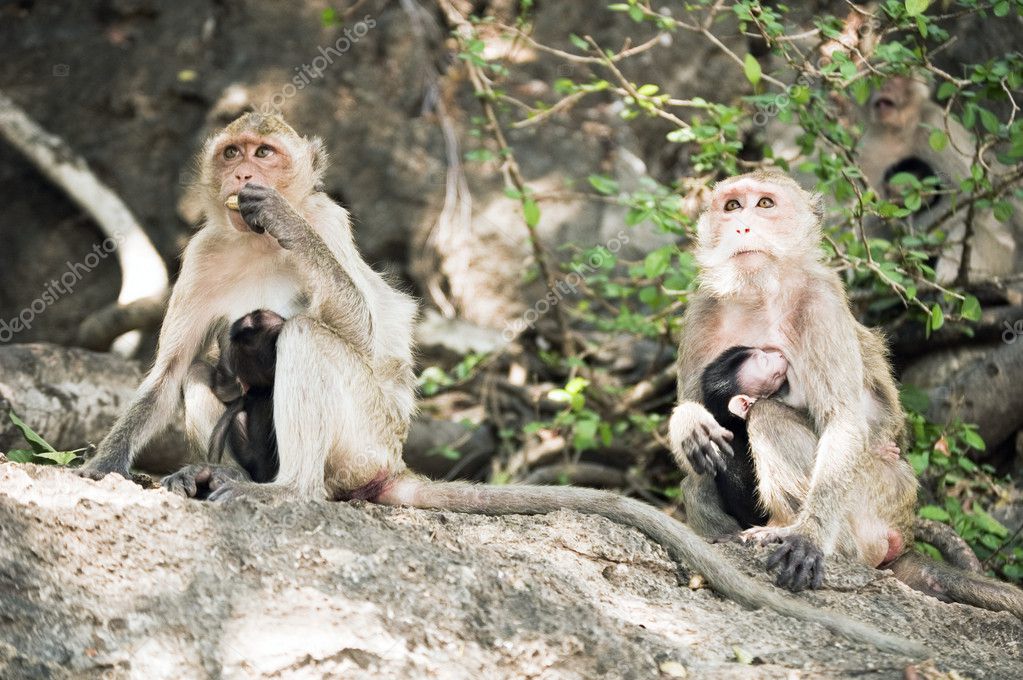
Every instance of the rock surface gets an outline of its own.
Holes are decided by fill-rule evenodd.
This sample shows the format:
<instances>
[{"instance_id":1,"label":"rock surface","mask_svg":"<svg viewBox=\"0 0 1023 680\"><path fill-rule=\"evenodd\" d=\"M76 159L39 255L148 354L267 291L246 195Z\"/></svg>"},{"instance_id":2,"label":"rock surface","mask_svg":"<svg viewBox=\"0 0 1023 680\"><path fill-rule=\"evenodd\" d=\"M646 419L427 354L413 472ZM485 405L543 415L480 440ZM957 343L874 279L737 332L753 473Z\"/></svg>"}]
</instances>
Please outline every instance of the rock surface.
<instances>
[{"instance_id":1,"label":"rock surface","mask_svg":"<svg viewBox=\"0 0 1023 680\"><path fill-rule=\"evenodd\" d=\"M563 512L544 517L492 518L357 505L294 502L271 507L243 501L222 506L190 501L114 478L92 483L60 469L2 463L0 471L0 678L105 678L478 678L853 677L902 678L908 661L836 637L824 630L765 611L749 611L704 589L691 590L661 549L635 532L602 519ZM926 642L937 652L936 669L977 678L1023 677L1023 624L1011 617L938 602L908 590L886 574L833 561L826 590L801 597ZM717 547L758 575L763 555L751 556L743 547Z\"/></svg>"}]
</instances>

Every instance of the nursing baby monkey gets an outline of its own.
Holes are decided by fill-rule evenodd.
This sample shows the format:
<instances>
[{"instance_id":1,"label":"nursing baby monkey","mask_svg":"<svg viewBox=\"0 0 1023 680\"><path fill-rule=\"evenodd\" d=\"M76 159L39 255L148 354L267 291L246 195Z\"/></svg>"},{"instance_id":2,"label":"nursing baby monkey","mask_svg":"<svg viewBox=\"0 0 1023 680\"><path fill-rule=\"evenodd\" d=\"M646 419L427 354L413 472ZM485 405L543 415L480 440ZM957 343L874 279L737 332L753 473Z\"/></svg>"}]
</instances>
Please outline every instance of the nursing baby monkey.
<instances>
[{"instance_id":1,"label":"nursing baby monkey","mask_svg":"<svg viewBox=\"0 0 1023 680\"><path fill-rule=\"evenodd\" d=\"M744 414L762 516L769 518L767 524L746 530L745 537L780 545L768 560L769 568L778 568L778 583L795 590L822 585L825 557L836 552L850 555L871 566L887 565L905 582L934 595L1023 616L1023 593L1012 586L927 561L912 552L916 481L907 463L892 453L903 437L904 419L882 337L855 321L838 275L824 264L821 243L822 200L783 174L760 171L718 183L698 224L697 261L701 267L700 286L684 315L678 362L679 400L670 422L671 451L689 473L682 482L688 521L700 534L715 538L740 531L740 523L725 510L716 476L730 466L733 436L706 407L703 379L707 368L732 347L761 348L767 358L783 359L789 406L776 399L726 400L728 412ZM779 384L780 363L766 374Z\"/></svg>"},{"instance_id":2,"label":"nursing baby monkey","mask_svg":"<svg viewBox=\"0 0 1023 680\"><path fill-rule=\"evenodd\" d=\"M321 143L300 136L279 117L248 113L208 140L198 160L206 224L189 242L161 332L156 361L132 402L81 473L96 479L108 473L126 475L139 449L167 423L184 393L187 431L203 451L226 407L212 389L211 366L203 361L209 344L230 322L256 310L269 310L284 319L277 341L272 401L279 470L272 484L257 484L240 478L237 468L206 463L189 466L164 480L165 486L190 496L211 489L210 500L223 501L244 496L259 498L361 499L383 504L494 515L550 513L563 508L598 515L636 528L663 546L673 560L704 575L714 589L749 607L764 606L806 621L817 622L845 636L911 656L928 654L923 646L837 614L785 596L746 577L685 526L650 505L612 493L571 487L498 486L430 481L408 471L400 455L416 402L411 343L416 304L371 268L356 250L347 213L318 189L325 164Z\"/></svg>"}]
</instances>

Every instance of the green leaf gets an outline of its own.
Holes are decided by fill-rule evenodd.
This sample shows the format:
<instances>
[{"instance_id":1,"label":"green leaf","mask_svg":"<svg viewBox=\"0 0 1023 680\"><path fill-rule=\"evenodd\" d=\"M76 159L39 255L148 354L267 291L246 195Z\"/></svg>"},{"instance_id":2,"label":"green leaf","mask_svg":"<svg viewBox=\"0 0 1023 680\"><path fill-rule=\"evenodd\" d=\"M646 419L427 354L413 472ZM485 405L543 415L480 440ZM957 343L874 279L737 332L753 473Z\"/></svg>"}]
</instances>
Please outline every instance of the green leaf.
<instances>
[{"instance_id":1,"label":"green leaf","mask_svg":"<svg viewBox=\"0 0 1023 680\"><path fill-rule=\"evenodd\" d=\"M906 0L905 3L906 11L909 16L916 16L921 14L926 10L930 3L930 0Z\"/></svg>"},{"instance_id":2,"label":"green leaf","mask_svg":"<svg viewBox=\"0 0 1023 680\"><path fill-rule=\"evenodd\" d=\"M987 131L991 133L997 133L1000 125L998 118L993 112L983 108L978 108L978 112L980 116L982 124Z\"/></svg>"},{"instance_id":3,"label":"green leaf","mask_svg":"<svg viewBox=\"0 0 1023 680\"><path fill-rule=\"evenodd\" d=\"M936 303L932 306L929 326L932 331L936 331L942 327L944 323L944 318L942 308Z\"/></svg>"},{"instance_id":4,"label":"green leaf","mask_svg":"<svg viewBox=\"0 0 1023 680\"><path fill-rule=\"evenodd\" d=\"M618 183L611 179L600 175L591 175L587 178L592 187L593 186L596 191L604 195L610 195L618 192Z\"/></svg>"},{"instance_id":5,"label":"green leaf","mask_svg":"<svg viewBox=\"0 0 1023 680\"><path fill-rule=\"evenodd\" d=\"M851 87L853 97L859 106L863 106L869 98L870 94L870 85L866 78L854 81Z\"/></svg>"},{"instance_id":6,"label":"green leaf","mask_svg":"<svg viewBox=\"0 0 1023 680\"><path fill-rule=\"evenodd\" d=\"M648 278L653 278L659 276L665 272L671 259L674 250L674 246L665 246L649 253L644 260L644 272Z\"/></svg>"},{"instance_id":7,"label":"green leaf","mask_svg":"<svg viewBox=\"0 0 1023 680\"><path fill-rule=\"evenodd\" d=\"M20 463L28 463L33 462L35 455L34 451L21 449L10 450L5 454L7 459L13 462Z\"/></svg>"},{"instance_id":8,"label":"green leaf","mask_svg":"<svg viewBox=\"0 0 1023 680\"><path fill-rule=\"evenodd\" d=\"M540 217L540 210L538 205L532 198L525 198L522 203L523 215L527 225L531 228L536 226L538 224Z\"/></svg>"},{"instance_id":9,"label":"green leaf","mask_svg":"<svg viewBox=\"0 0 1023 680\"><path fill-rule=\"evenodd\" d=\"M903 384L900 390L900 400L904 408L908 411L919 413L923 413L929 408L930 402L928 394L916 386L907 384Z\"/></svg>"},{"instance_id":10,"label":"green leaf","mask_svg":"<svg viewBox=\"0 0 1023 680\"><path fill-rule=\"evenodd\" d=\"M994 205L993 212L996 219L1000 222L1007 222L1012 217L1013 211L1013 205L1007 201L999 201Z\"/></svg>"},{"instance_id":11,"label":"green leaf","mask_svg":"<svg viewBox=\"0 0 1023 680\"><path fill-rule=\"evenodd\" d=\"M949 82L944 82L939 86L936 97L939 101L943 101L954 95L958 90L957 86L953 83Z\"/></svg>"},{"instance_id":12,"label":"green leaf","mask_svg":"<svg viewBox=\"0 0 1023 680\"><path fill-rule=\"evenodd\" d=\"M978 299L974 296L968 294L963 301L960 313L963 318L970 321L976 321L980 319L981 315L981 306Z\"/></svg>"},{"instance_id":13,"label":"green leaf","mask_svg":"<svg viewBox=\"0 0 1023 680\"><path fill-rule=\"evenodd\" d=\"M79 457L78 455L73 452L67 451L57 452L46 452L37 454L37 458L49 460L60 466L66 466Z\"/></svg>"},{"instance_id":14,"label":"green leaf","mask_svg":"<svg viewBox=\"0 0 1023 680\"><path fill-rule=\"evenodd\" d=\"M980 528L988 533L1004 538L1008 535L1008 529L990 515L982 510L978 509L971 513L971 517Z\"/></svg>"},{"instance_id":15,"label":"green leaf","mask_svg":"<svg viewBox=\"0 0 1023 680\"><path fill-rule=\"evenodd\" d=\"M744 69L745 75L749 82L755 86L758 84L761 79L762 73L761 66L755 57L751 54L747 53L744 60Z\"/></svg>"},{"instance_id":16,"label":"green leaf","mask_svg":"<svg viewBox=\"0 0 1023 680\"><path fill-rule=\"evenodd\" d=\"M946 522L950 520L950 516L948 512L942 508L934 505L924 505L918 510L918 515L923 518L942 522Z\"/></svg>"},{"instance_id":17,"label":"green leaf","mask_svg":"<svg viewBox=\"0 0 1023 680\"><path fill-rule=\"evenodd\" d=\"M569 39L575 47L585 52L589 50L589 45L584 39L573 33L569 35Z\"/></svg>"},{"instance_id":18,"label":"green leaf","mask_svg":"<svg viewBox=\"0 0 1023 680\"><path fill-rule=\"evenodd\" d=\"M965 444L976 450L981 451L985 450L986 445L983 439L975 430L965 428L961 434L961 438Z\"/></svg>"},{"instance_id":19,"label":"green leaf","mask_svg":"<svg viewBox=\"0 0 1023 680\"><path fill-rule=\"evenodd\" d=\"M13 424L21 431L24 438L36 453L53 452L56 450L25 423L12 411L9 413L9 417Z\"/></svg>"},{"instance_id":20,"label":"green leaf","mask_svg":"<svg viewBox=\"0 0 1023 680\"><path fill-rule=\"evenodd\" d=\"M656 95L659 90L658 86L654 84L645 84L637 89L637 93L643 96L651 96Z\"/></svg>"},{"instance_id":21,"label":"green leaf","mask_svg":"<svg viewBox=\"0 0 1023 680\"><path fill-rule=\"evenodd\" d=\"M929 144L933 150L940 152L946 148L949 140L945 132L939 129L935 129L930 133L929 140Z\"/></svg>"}]
</instances>

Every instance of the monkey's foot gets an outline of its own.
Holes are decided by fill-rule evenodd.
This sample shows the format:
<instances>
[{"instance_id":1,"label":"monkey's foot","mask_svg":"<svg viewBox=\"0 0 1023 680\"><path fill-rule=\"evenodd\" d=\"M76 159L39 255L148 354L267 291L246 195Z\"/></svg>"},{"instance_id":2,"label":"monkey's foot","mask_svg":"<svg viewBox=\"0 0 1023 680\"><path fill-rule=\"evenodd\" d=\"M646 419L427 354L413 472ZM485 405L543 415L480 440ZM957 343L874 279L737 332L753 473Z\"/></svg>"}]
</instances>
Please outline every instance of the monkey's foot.
<instances>
[{"instance_id":1,"label":"monkey's foot","mask_svg":"<svg viewBox=\"0 0 1023 680\"><path fill-rule=\"evenodd\" d=\"M797 534L793 534L784 538L781 545L769 558L767 562L768 572L778 568L776 584L795 592L808 588L816 589L822 585L824 573L824 556L821 550L807 537Z\"/></svg>"},{"instance_id":2,"label":"monkey's foot","mask_svg":"<svg viewBox=\"0 0 1023 680\"><path fill-rule=\"evenodd\" d=\"M729 533L723 533L708 539L711 544L720 544L743 541L743 532L733 532Z\"/></svg>"},{"instance_id":3,"label":"monkey's foot","mask_svg":"<svg viewBox=\"0 0 1023 680\"><path fill-rule=\"evenodd\" d=\"M94 465L89 462L73 471L77 476L98 481L110 474L117 474L127 479L131 479L131 475L128 467L116 465L98 463Z\"/></svg>"},{"instance_id":4,"label":"monkey's foot","mask_svg":"<svg viewBox=\"0 0 1023 680\"><path fill-rule=\"evenodd\" d=\"M166 490L188 498L195 498L214 493L228 484L236 482L242 482L246 480L245 473L235 467L207 464L195 464L187 466L176 472L163 478L161 484Z\"/></svg>"},{"instance_id":5,"label":"monkey's foot","mask_svg":"<svg viewBox=\"0 0 1023 680\"><path fill-rule=\"evenodd\" d=\"M790 529L786 527L774 526L762 526L752 527L739 533L739 539L744 543L748 543L752 542L761 546L772 544L782 543L791 533Z\"/></svg>"},{"instance_id":6,"label":"monkey's foot","mask_svg":"<svg viewBox=\"0 0 1023 680\"><path fill-rule=\"evenodd\" d=\"M288 487L275 484L263 484L246 481L230 481L223 484L209 495L207 500L214 502L227 502L243 498L248 498L264 502L273 502L295 497Z\"/></svg>"}]
</instances>

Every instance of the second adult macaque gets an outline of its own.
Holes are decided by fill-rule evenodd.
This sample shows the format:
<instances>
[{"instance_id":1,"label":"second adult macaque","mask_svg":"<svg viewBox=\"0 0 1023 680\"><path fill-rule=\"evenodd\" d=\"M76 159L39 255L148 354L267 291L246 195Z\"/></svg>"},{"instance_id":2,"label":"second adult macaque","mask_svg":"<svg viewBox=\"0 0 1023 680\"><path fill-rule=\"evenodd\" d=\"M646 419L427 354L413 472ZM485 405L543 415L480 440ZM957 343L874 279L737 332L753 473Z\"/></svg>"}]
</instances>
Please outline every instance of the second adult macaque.
<instances>
[{"instance_id":1,"label":"second adult macaque","mask_svg":"<svg viewBox=\"0 0 1023 680\"><path fill-rule=\"evenodd\" d=\"M199 158L201 185L195 194L205 196L207 223L189 243L161 333L157 361L124 415L120 418L81 473L95 478L111 472L126 475L138 449L166 424L184 390L188 430L197 441L207 442L224 409L201 365L209 342L227 322L257 309L271 310L285 319L277 343L272 415L278 442L279 472L271 484L243 482L209 462L191 466L167 478L164 485L191 496L204 484L215 502L237 498L366 500L382 504L495 515L548 513L564 509L599 515L636 528L663 546L672 560L703 575L714 589L748 606L765 606L802 620L818 622L849 637L911 655L927 654L923 646L783 595L748 578L684 525L650 505L612 493L571 487L501 486L435 482L409 472L401 456L415 404L412 340L416 303L368 265L356 249L347 212L318 189L325 162L319 141L301 137L279 117L249 113L210 139ZM237 211L226 202L237 196Z\"/></svg>"},{"instance_id":2,"label":"second adult macaque","mask_svg":"<svg viewBox=\"0 0 1023 680\"><path fill-rule=\"evenodd\" d=\"M716 538L739 530L739 523L725 511L715 480L716 472L727 468L730 434L703 405L701 375L714 359L733 346L776 348L787 362L787 381L805 407L803 415L774 399L759 399L750 410L747 430L761 498L770 517L769 525L748 530L760 540L780 544L767 563L778 570L778 583L794 590L821 585L826 555L845 551L874 566L896 557L895 573L905 581L928 582L958 601L1011 611L1023 617L1023 595L1011 586L958 573L938 575L932 564L924 569L911 551L916 482L904 461L887 462L875 452L902 440L904 419L882 337L855 321L838 275L825 264L820 246L822 211L819 196L806 192L787 175L760 171L718 183L698 224L697 262L701 266L699 291L692 297L683 320L678 363L679 403L672 414L669 431L673 455L689 473L682 482L688 520L702 534ZM872 499L866 512L858 514L865 498Z\"/></svg>"},{"instance_id":3,"label":"second adult macaque","mask_svg":"<svg viewBox=\"0 0 1023 680\"><path fill-rule=\"evenodd\" d=\"M930 100L930 88L922 82L899 76L891 78L870 98L865 132L857 148L857 160L871 186L889 200L900 200L901 190L891 183L902 172L923 181L930 179L937 189L904 221L910 230L924 232L937 227L937 221L954 208L954 214L939 226L947 237L934 266L938 282L949 283L960 278L960 273L971 279L983 279L1009 274L1020 261L1018 244L1023 216L1013 214L1011 221L1015 228L996 219L989 208L970 211L965 204L957 205L960 182L970 177L975 149L974 139L960 123L946 116L942 108ZM890 237L890 230L886 222L873 219L864 224L868 235ZM948 133L948 144L940 150L934 150L928 139L935 129ZM964 256L969 261L963 266Z\"/></svg>"}]
</instances>

